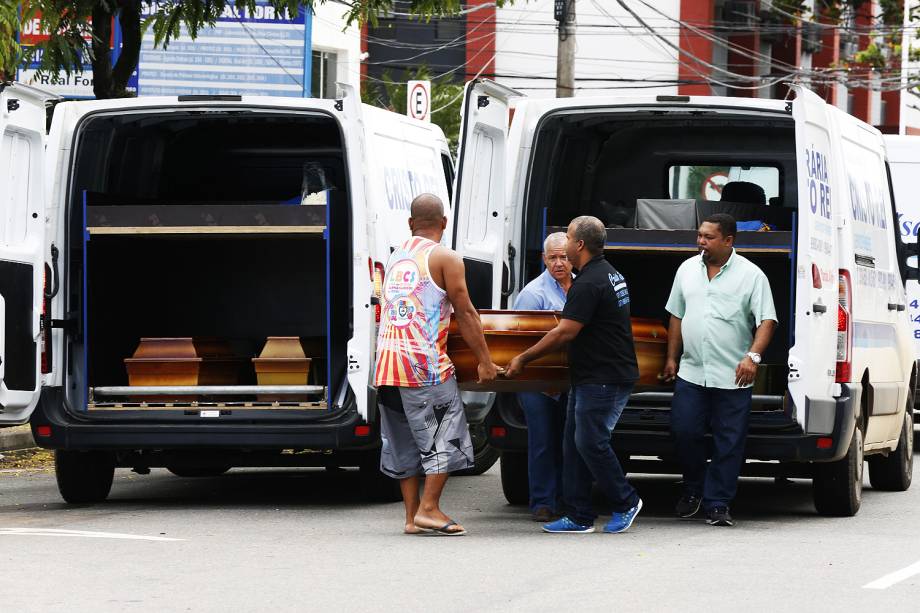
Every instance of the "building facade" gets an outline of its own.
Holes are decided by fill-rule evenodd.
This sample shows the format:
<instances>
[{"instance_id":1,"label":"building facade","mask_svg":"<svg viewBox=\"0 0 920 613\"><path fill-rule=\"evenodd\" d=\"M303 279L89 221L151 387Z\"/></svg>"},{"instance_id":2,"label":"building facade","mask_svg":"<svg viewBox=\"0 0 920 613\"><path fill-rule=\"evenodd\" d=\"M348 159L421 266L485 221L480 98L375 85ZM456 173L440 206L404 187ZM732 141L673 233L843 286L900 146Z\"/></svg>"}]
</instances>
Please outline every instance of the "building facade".
<instances>
[{"instance_id":1,"label":"building facade","mask_svg":"<svg viewBox=\"0 0 920 613\"><path fill-rule=\"evenodd\" d=\"M915 30L896 3L866 0L860 4L839 0L840 15L811 17L817 0L804 0L805 14L791 14L770 0L629 0L623 3L603 0L568 0L576 12L575 92L579 96L642 90L657 93L773 98L785 98L790 82L806 84L831 103L888 133L910 133L920 126L920 99L902 91L908 73L917 74L919 66L908 60L907 49L920 46L914 42ZM363 48L369 55L361 67L367 81L401 80L424 65L431 76L461 82L477 77L489 77L531 96L555 96L557 39L556 0L519 1L499 8L483 0L469 0L459 18L427 21L409 17L409 3L399 0L392 15L364 31ZM920 5L920 0L906 0L909 5ZM900 45L902 31L907 44Z\"/></svg>"}]
</instances>

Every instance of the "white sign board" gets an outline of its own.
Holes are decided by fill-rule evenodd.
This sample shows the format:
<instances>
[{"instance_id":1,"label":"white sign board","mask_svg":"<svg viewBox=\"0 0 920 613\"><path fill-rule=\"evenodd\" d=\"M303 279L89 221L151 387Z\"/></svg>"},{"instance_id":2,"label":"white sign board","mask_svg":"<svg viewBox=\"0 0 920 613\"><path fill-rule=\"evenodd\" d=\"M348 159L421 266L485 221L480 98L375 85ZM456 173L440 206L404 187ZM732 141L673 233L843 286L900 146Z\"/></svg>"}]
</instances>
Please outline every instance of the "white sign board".
<instances>
[{"instance_id":1,"label":"white sign board","mask_svg":"<svg viewBox=\"0 0 920 613\"><path fill-rule=\"evenodd\" d=\"M427 80L414 80L407 83L407 116L423 121L430 122L431 108L431 82Z\"/></svg>"},{"instance_id":2,"label":"white sign board","mask_svg":"<svg viewBox=\"0 0 920 613\"><path fill-rule=\"evenodd\" d=\"M208 95L233 94L300 97L304 95L305 51L309 52L305 32L311 12L301 10L295 17L280 12L266 0L258 0L253 10L229 2L214 26L201 28L194 40L184 25L180 26L180 35L165 48L154 46L154 29L148 28L143 38L139 64L139 95ZM143 6L143 18L154 14L163 0L146 0Z\"/></svg>"}]
</instances>

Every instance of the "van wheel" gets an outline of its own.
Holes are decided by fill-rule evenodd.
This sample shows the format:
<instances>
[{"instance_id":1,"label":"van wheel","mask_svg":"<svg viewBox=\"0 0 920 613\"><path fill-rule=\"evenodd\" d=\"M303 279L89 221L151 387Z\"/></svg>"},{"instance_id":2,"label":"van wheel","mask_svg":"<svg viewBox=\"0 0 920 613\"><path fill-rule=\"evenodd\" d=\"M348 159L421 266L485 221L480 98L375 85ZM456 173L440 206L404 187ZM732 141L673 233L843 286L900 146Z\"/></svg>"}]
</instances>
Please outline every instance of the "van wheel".
<instances>
[{"instance_id":1,"label":"van wheel","mask_svg":"<svg viewBox=\"0 0 920 613\"><path fill-rule=\"evenodd\" d=\"M484 423L478 424L470 424L470 430L471 438L474 450L474 466L463 470L457 471L452 475L459 476L474 476L481 475L490 469L498 459L500 455L500 451L489 444L486 432L486 427Z\"/></svg>"},{"instance_id":2,"label":"van wheel","mask_svg":"<svg viewBox=\"0 0 920 613\"><path fill-rule=\"evenodd\" d=\"M223 465L210 467L206 466L172 465L166 467L167 470L176 476L185 478L208 477L215 477L223 474L229 471L233 467Z\"/></svg>"},{"instance_id":3,"label":"van wheel","mask_svg":"<svg viewBox=\"0 0 920 613\"><path fill-rule=\"evenodd\" d=\"M398 480L389 477L380 471L380 449L366 453L359 467L359 477L361 492L366 499L372 502L394 502L401 501L402 497Z\"/></svg>"},{"instance_id":4,"label":"van wheel","mask_svg":"<svg viewBox=\"0 0 920 613\"><path fill-rule=\"evenodd\" d=\"M528 461L526 452L520 452L502 451L500 462L500 470L502 489L505 497L510 505L527 505L529 501Z\"/></svg>"},{"instance_id":5,"label":"van wheel","mask_svg":"<svg viewBox=\"0 0 920 613\"><path fill-rule=\"evenodd\" d=\"M95 503L104 501L109 494L113 481L115 465L115 454L98 451L77 451L55 450L55 461L56 479L61 496L67 502L73 504Z\"/></svg>"},{"instance_id":6,"label":"van wheel","mask_svg":"<svg viewBox=\"0 0 920 613\"><path fill-rule=\"evenodd\" d=\"M820 515L842 517L854 516L858 512L861 503L864 461L863 434L859 427L856 427L845 457L834 462L816 463L812 487L814 503L817 511Z\"/></svg>"},{"instance_id":7,"label":"van wheel","mask_svg":"<svg viewBox=\"0 0 920 613\"><path fill-rule=\"evenodd\" d=\"M910 487L912 479L913 463L913 446L914 442L912 417L908 411L905 416L898 442L898 446L886 456L873 456L868 459L870 483L874 489L886 491L905 491Z\"/></svg>"}]
</instances>

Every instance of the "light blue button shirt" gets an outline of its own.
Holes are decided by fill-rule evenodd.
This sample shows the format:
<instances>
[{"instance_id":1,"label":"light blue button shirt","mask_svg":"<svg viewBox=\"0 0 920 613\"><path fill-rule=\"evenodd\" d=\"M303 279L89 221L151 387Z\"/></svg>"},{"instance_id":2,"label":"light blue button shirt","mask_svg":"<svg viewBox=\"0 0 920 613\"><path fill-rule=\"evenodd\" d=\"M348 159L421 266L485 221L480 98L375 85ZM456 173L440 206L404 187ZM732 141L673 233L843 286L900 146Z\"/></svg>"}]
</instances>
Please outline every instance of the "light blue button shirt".
<instances>
[{"instance_id":1,"label":"light blue button shirt","mask_svg":"<svg viewBox=\"0 0 920 613\"><path fill-rule=\"evenodd\" d=\"M725 389L737 389L735 373L736 367L749 350L753 339L752 330L768 319L778 322L768 279L758 266L734 251L715 277L709 280L706 265L699 255L684 261L678 269L666 307L668 312L682 320L681 326L683 350L679 366L678 376L686 381L702 386Z\"/></svg>"},{"instance_id":2,"label":"light blue button shirt","mask_svg":"<svg viewBox=\"0 0 920 613\"><path fill-rule=\"evenodd\" d=\"M546 310L561 311L564 307L566 299L566 294L559 282L545 269L540 275L525 286L519 294L514 304L514 310Z\"/></svg>"},{"instance_id":3,"label":"light blue button shirt","mask_svg":"<svg viewBox=\"0 0 920 613\"><path fill-rule=\"evenodd\" d=\"M516 299L514 305L515 310L541 310L562 311L565 305L566 294L561 285L552 276L546 268L542 273L523 288ZM558 400L562 394L543 393L545 395Z\"/></svg>"}]
</instances>

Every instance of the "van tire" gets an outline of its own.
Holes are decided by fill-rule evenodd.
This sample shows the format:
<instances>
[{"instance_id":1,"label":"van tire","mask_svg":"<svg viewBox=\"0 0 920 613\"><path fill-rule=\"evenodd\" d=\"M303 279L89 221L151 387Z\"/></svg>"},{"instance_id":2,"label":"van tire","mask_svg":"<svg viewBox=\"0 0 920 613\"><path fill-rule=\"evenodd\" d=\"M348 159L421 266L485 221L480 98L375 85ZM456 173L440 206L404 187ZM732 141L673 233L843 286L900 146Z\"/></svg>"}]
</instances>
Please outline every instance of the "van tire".
<instances>
[{"instance_id":1,"label":"van tire","mask_svg":"<svg viewBox=\"0 0 920 613\"><path fill-rule=\"evenodd\" d=\"M909 410L905 415L897 447L886 456L879 455L868 458L870 484L875 489L885 491L905 491L910 487L912 479L913 463L913 421Z\"/></svg>"},{"instance_id":2,"label":"van tire","mask_svg":"<svg viewBox=\"0 0 920 613\"><path fill-rule=\"evenodd\" d=\"M815 464L812 488L814 503L818 514L825 516L842 517L854 516L861 506L864 457L863 452L863 434L858 425L854 430L846 455L838 461Z\"/></svg>"},{"instance_id":3,"label":"van tire","mask_svg":"<svg viewBox=\"0 0 920 613\"><path fill-rule=\"evenodd\" d=\"M402 497L398 481L382 473L380 469L380 449L366 453L359 466L359 481L361 493L365 499L371 502L394 502L401 501Z\"/></svg>"},{"instance_id":4,"label":"van tire","mask_svg":"<svg viewBox=\"0 0 920 613\"><path fill-rule=\"evenodd\" d=\"M81 451L55 450L55 463L56 479L59 491L64 500L71 504L90 504L104 501L110 492L114 476L115 462L115 454L99 451Z\"/></svg>"},{"instance_id":5,"label":"van tire","mask_svg":"<svg viewBox=\"0 0 920 613\"><path fill-rule=\"evenodd\" d=\"M500 461L500 470L502 489L505 497L510 505L527 505L529 501L529 491L528 460L526 452L520 452L502 451Z\"/></svg>"},{"instance_id":6,"label":"van tire","mask_svg":"<svg viewBox=\"0 0 920 613\"><path fill-rule=\"evenodd\" d=\"M479 424L470 424L469 428L474 451L474 465L469 468L454 472L453 475L458 476L476 476L481 475L490 469L498 459L500 455L500 451L489 444L485 424L481 423Z\"/></svg>"}]
</instances>

